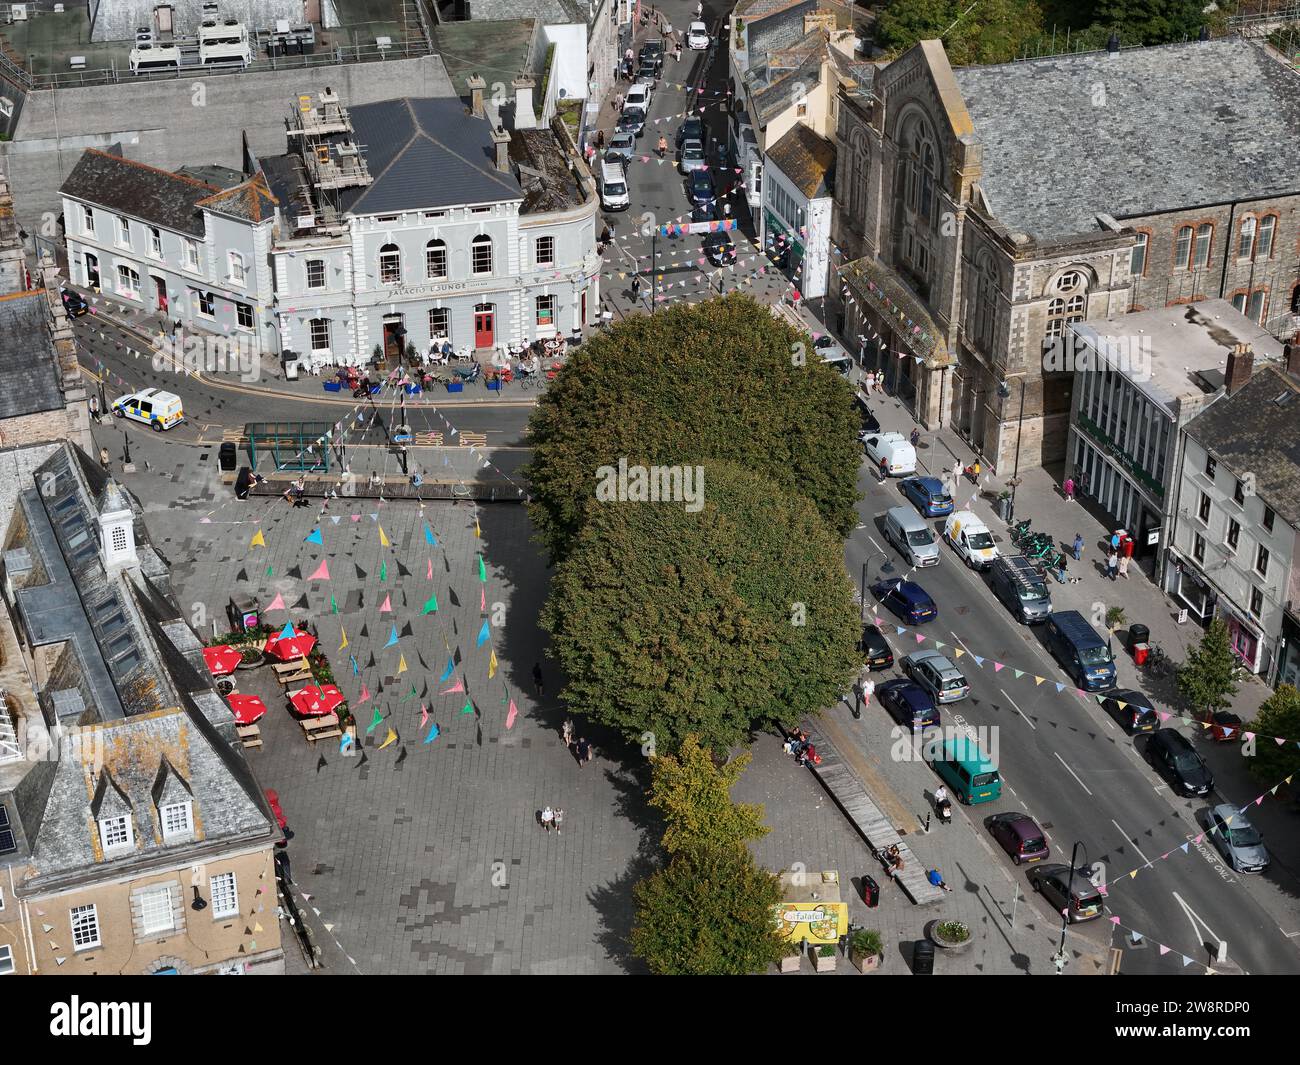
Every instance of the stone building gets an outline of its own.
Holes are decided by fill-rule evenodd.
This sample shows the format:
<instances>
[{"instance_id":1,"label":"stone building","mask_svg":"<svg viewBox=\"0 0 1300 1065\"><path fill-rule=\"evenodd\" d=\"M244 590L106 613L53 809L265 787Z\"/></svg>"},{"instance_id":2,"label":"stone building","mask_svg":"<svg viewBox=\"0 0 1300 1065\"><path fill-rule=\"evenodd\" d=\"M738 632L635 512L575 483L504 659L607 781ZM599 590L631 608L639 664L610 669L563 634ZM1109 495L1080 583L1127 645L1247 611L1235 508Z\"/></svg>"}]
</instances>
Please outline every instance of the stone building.
<instances>
[{"instance_id":1,"label":"stone building","mask_svg":"<svg viewBox=\"0 0 1300 1065\"><path fill-rule=\"evenodd\" d=\"M236 741L233 716L213 688L203 664L201 646L171 594L166 563L147 538L139 505L76 446L65 443L25 481L3 542L3 593L0 604L0 972L72 975L283 972L273 847L281 833Z\"/></svg>"},{"instance_id":2,"label":"stone building","mask_svg":"<svg viewBox=\"0 0 1300 1065\"><path fill-rule=\"evenodd\" d=\"M1258 43L1230 37L1161 47L1051 57L995 66L951 69L940 41L923 41L878 73L869 94L840 93L835 234L841 278L833 311L844 336L856 339L926 426L951 425L998 471L1009 470L1019 449L1021 466L1061 463L1066 457L1071 375L1057 343L1070 323L1171 303L1225 297L1277 335L1290 335L1300 303L1300 179L1283 146L1300 135L1300 79Z\"/></svg>"}]
</instances>

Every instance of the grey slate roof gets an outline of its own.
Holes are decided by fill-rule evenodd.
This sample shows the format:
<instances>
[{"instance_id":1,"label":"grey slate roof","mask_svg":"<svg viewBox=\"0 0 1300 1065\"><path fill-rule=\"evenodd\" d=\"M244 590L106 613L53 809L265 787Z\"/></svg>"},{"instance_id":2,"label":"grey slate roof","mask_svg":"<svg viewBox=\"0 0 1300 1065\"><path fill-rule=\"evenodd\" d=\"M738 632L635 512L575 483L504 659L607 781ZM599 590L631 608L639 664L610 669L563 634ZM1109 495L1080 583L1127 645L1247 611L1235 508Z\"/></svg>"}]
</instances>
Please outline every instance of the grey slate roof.
<instances>
[{"instance_id":1,"label":"grey slate roof","mask_svg":"<svg viewBox=\"0 0 1300 1065\"><path fill-rule=\"evenodd\" d=\"M468 19L472 21L501 21L525 18L535 18L545 25L565 25L570 24L589 25L594 16L588 4L579 0L468 0ZM591 5L597 8L601 5ZM595 14L601 13L598 9Z\"/></svg>"},{"instance_id":2,"label":"grey slate roof","mask_svg":"<svg viewBox=\"0 0 1300 1065\"><path fill-rule=\"evenodd\" d=\"M552 129L513 130L509 147L509 156L513 164L522 168L519 172L525 199L521 209L524 214L567 210L580 206L584 201L584 194L568 165L566 150Z\"/></svg>"},{"instance_id":3,"label":"grey slate roof","mask_svg":"<svg viewBox=\"0 0 1300 1065\"><path fill-rule=\"evenodd\" d=\"M778 168L809 199L829 196L832 190L836 150L834 143L821 136L805 124L798 122L767 152L767 161Z\"/></svg>"},{"instance_id":4,"label":"grey slate roof","mask_svg":"<svg viewBox=\"0 0 1300 1065\"><path fill-rule=\"evenodd\" d=\"M56 354L48 322L49 316L46 293L42 291L0 297L0 379L5 383L0 392L0 420L63 408L64 402L60 388Z\"/></svg>"},{"instance_id":5,"label":"grey slate roof","mask_svg":"<svg viewBox=\"0 0 1300 1065\"><path fill-rule=\"evenodd\" d=\"M1286 373L1282 367L1270 365L1258 371L1235 394L1222 396L1186 425L1186 432L1236 474L1254 473L1256 494L1292 527L1300 527L1300 377Z\"/></svg>"},{"instance_id":6,"label":"grey slate roof","mask_svg":"<svg viewBox=\"0 0 1300 1065\"><path fill-rule=\"evenodd\" d=\"M223 190L213 185L95 149L87 149L61 187L62 194L175 231L201 237L204 233L202 212L196 205L201 200Z\"/></svg>"},{"instance_id":7,"label":"grey slate roof","mask_svg":"<svg viewBox=\"0 0 1300 1065\"><path fill-rule=\"evenodd\" d=\"M804 36L803 16L818 9L817 0L805 0L768 14L750 14L746 17L748 52L752 63L757 56L789 46Z\"/></svg>"},{"instance_id":8,"label":"grey slate roof","mask_svg":"<svg viewBox=\"0 0 1300 1065\"><path fill-rule=\"evenodd\" d=\"M1047 58L993 66L960 68L953 71L983 151L983 189L998 222L1036 238L1053 239L1096 230L1095 214L1107 213L1119 219L1181 208L1296 192L1300 185L1292 153L1277 148L1300 140L1300 78L1246 39L1233 36L1202 42ZM1104 90L1104 104L1092 106L1094 92Z\"/></svg>"},{"instance_id":9,"label":"grey slate roof","mask_svg":"<svg viewBox=\"0 0 1300 1065\"><path fill-rule=\"evenodd\" d=\"M759 121L762 125L789 106L795 99L801 86L805 92L817 84L825 54L824 49L811 54L798 66L791 69L771 72L769 84L753 93L753 104Z\"/></svg>"},{"instance_id":10,"label":"grey slate roof","mask_svg":"<svg viewBox=\"0 0 1300 1065\"><path fill-rule=\"evenodd\" d=\"M490 123L469 113L459 98L403 98L349 108L357 143L363 147L372 181L369 186L343 190L339 200L343 209L354 214L376 214L463 204L492 203L523 198L519 184L511 174L496 170Z\"/></svg>"}]
</instances>

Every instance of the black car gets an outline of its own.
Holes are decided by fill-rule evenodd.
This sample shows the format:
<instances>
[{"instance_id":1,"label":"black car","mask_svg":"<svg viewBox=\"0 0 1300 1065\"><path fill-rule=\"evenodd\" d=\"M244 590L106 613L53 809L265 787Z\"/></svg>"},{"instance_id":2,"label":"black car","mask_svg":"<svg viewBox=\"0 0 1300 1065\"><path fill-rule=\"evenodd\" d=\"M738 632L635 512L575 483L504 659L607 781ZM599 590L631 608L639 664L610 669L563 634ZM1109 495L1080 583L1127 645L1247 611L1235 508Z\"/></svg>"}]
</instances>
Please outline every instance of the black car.
<instances>
[{"instance_id":1,"label":"black car","mask_svg":"<svg viewBox=\"0 0 1300 1065\"><path fill-rule=\"evenodd\" d=\"M858 395L857 400L857 407L861 420L861 431L869 434L881 432L881 425L870 407Z\"/></svg>"},{"instance_id":2,"label":"black car","mask_svg":"<svg viewBox=\"0 0 1300 1065\"><path fill-rule=\"evenodd\" d=\"M692 204L698 205L711 202L716 198L712 180L709 174L705 171L693 171L689 176L687 183L688 196Z\"/></svg>"},{"instance_id":3,"label":"black car","mask_svg":"<svg viewBox=\"0 0 1300 1065\"><path fill-rule=\"evenodd\" d=\"M704 252L710 263L716 266L733 265L737 260L737 254L735 246L727 232L720 232L707 234L704 239Z\"/></svg>"},{"instance_id":4,"label":"black car","mask_svg":"<svg viewBox=\"0 0 1300 1065\"><path fill-rule=\"evenodd\" d=\"M619 117L615 125L615 132L625 132L630 133L639 139L644 131L645 121L645 114L638 109L631 109L623 112Z\"/></svg>"},{"instance_id":5,"label":"black car","mask_svg":"<svg viewBox=\"0 0 1300 1065\"><path fill-rule=\"evenodd\" d=\"M1188 795L1206 795L1214 788L1214 780L1211 772L1201 757L1183 735L1171 729L1158 729L1152 733L1146 749L1146 755L1155 767L1178 789Z\"/></svg>"},{"instance_id":6,"label":"black car","mask_svg":"<svg viewBox=\"0 0 1300 1065\"><path fill-rule=\"evenodd\" d=\"M860 645L865 664L870 671L877 671L891 668L894 663L894 656L891 648L886 639L875 624L864 627Z\"/></svg>"},{"instance_id":7,"label":"black car","mask_svg":"<svg viewBox=\"0 0 1300 1065\"><path fill-rule=\"evenodd\" d=\"M659 38L655 38L646 42L640 49L640 56L651 55L656 56L661 66L663 61L664 51L664 41Z\"/></svg>"},{"instance_id":8,"label":"black car","mask_svg":"<svg viewBox=\"0 0 1300 1065\"><path fill-rule=\"evenodd\" d=\"M678 129L676 135L676 142L678 147L688 139L698 140L704 143L705 137L703 122L701 118L692 116L687 118Z\"/></svg>"},{"instance_id":9,"label":"black car","mask_svg":"<svg viewBox=\"0 0 1300 1065\"><path fill-rule=\"evenodd\" d=\"M1150 699L1139 691L1120 689L1108 693L1102 701L1102 708L1120 723L1129 734L1140 732L1154 732L1159 726L1159 717L1156 711L1152 708Z\"/></svg>"},{"instance_id":10,"label":"black car","mask_svg":"<svg viewBox=\"0 0 1300 1065\"><path fill-rule=\"evenodd\" d=\"M691 222L721 221L723 217L720 205L715 200L702 204L693 207L691 213Z\"/></svg>"},{"instance_id":11,"label":"black car","mask_svg":"<svg viewBox=\"0 0 1300 1065\"><path fill-rule=\"evenodd\" d=\"M67 316L75 318L88 314L89 307L85 299L77 292L68 289L64 289L59 293Z\"/></svg>"},{"instance_id":12,"label":"black car","mask_svg":"<svg viewBox=\"0 0 1300 1065\"><path fill-rule=\"evenodd\" d=\"M917 730L937 727L941 724L939 712L929 694L919 685L908 679L894 679L877 686L876 694L881 704L895 720L906 728Z\"/></svg>"}]
</instances>

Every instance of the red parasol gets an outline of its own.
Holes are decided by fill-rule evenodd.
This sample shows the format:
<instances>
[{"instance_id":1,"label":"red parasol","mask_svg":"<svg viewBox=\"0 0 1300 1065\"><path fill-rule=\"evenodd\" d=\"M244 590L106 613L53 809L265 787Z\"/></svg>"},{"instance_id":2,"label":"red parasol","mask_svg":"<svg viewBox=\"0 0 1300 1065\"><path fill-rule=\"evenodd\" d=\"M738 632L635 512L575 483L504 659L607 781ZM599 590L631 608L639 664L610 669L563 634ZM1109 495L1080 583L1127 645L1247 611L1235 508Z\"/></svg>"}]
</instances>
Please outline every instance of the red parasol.
<instances>
[{"instance_id":1,"label":"red parasol","mask_svg":"<svg viewBox=\"0 0 1300 1065\"><path fill-rule=\"evenodd\" d=\"M288 661L305 656L316 645L316 638L308 634L295 631L291 638L278 634L269 638L264 648L265 652L283 661Z\"/></svg>"},{"instance_id":2,"label":"red parasol","mask_svg":"<svg viewBox=\"0 0 1300 1065\"><path fill-rule=\"evenodd\" d=\"M202 652L205 663L210 673L214 676L222 676L233 673L243 658L241 652L228 645L219 645L211 647L205 647Z\"/></svg>"},{"instance_id":3,"label":"red parasol","mask_svg":"<svg viewBox=\"0 0 1300 1065\"><path fill-rule=\"evenodd\" d=\"M259 698L253 695L233 694L226 697L238 725L251 725L267 713L267 708Z\"/></svg>"},{"instance_id":4,"label":"red parasol","mask_svg":"<svg viewBox=\"0 0 1300 1065\"><path fill-rule=\"evenodd\" d=\"M305 716L324 716L330 714L346 700L337 686L327 685L323 687L310 686L289 695L289 701L297 712Z\"/></svg>"}]
</instances>

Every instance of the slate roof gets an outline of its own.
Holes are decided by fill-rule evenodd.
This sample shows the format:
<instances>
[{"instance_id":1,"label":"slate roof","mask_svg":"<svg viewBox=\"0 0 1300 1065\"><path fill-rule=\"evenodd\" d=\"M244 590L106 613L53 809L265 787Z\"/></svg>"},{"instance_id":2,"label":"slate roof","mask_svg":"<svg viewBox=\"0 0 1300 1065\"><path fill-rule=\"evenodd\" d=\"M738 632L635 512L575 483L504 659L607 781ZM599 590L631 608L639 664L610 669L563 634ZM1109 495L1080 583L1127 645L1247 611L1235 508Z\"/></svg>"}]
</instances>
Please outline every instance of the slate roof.
<instances>
[{"instance_id":1,"label":"slate roof","mask_svg":"<svg viewBox=\"0 0 1300 1065\"><path fill-rule=\"evenodd\" d=\"M468 0L468 19L472 21L502 21L533 17L545 25L564 25L568 24L589 25L593 17L600 15L599 5L591 5L598 9L593 13L589 5L581 0Z\"/></svg>"},{"instance_id":2,"label":"slate roof","mask_svg":"<svg viewBox=\"0 0 1300 1065\"><path fill-rule=\"evenodd\" d=\"M819 8L818 0L804 0L798 3L783 5L775 5L775 10L764 13L751 13L743 16L737 8L736 15L744 18L747 31L748 54L752 63L759 56L791 45L804 36L803 17Z\"/></svg>"},{"instance_id":3,"label":"slate roof","mask_svg":"<svg viewBox=\"0 0 1300 1065\"><path fill-rule=\"evenodd\" d=\"M549 129L513 130L509 147L509 156L513 164L520 167L519 176L525 199L521 209L524 214L568 210L582 205L585 197L568 164L567 153L556 134Z\"/></svg>"},{"instance_id":4,"label":"slate roof","mask_svg":"<svg viewBox=\"0 0 1300 1065\"><path fill-rule=\"evenodd\" d=\"M432 28L434 41L458 96L467 98L470 94L466 81L471 74L479 73L488 83L503 82L508 88L515 75L530 74L541 87L546 49L544 41L539 43L542 21L535 18L521 18L517 12L507 20L446 22Z\"/></svg>"},{"instance_id":5,"label":"slate roof","mask_svg":"<svg viewBox=\"0 0 1300 1065\"><path fill-rule=\"evenodd\" d=\"M268 186L264 175L259 173L243 183L198 201L198 206L217 213L255 223L273 218L278 201Z\"/></svg>"},{"instance_id":6,"label":"slate roof","mask_svg":"<svg viewBox=\"0 0 1300 1065\"><path fill-rule=\"evenodd\" d=\"M825 49L811 53L800 65L771 74L771 80L767 85L752 94L753 105L760 124L764 124L792 104L801 85L805 91L819 82L821 65L825 57Z\"/></svg>"},{"instance_id":7,"label":"slate roof","mask_svg":"<svg viewBox=\"0 0 1300 1065\"><path fill-rule=\"evenodd\" d=\"M452 98L404 98L356 106L349 109L357 144L363 146L372 180L371 185L340 191L342 209L353 214L378 214L462 204L491 203L524 198L519 184L511 174L496 170L490 123L469 113L460 99Z\"/></svg>"},{"instance_id":8,"label":"slate roof","mask_svg":"<svg viewBox=\"0 0 1300 1065\"><path fill-rule=\"evenodd\" d=\"M1037 59L1008 64L955 69L953 73L983 149L982 186L997 222L1038 239L1056 239L1096 230L1095 214L1107 213L1119 219L1196 206L1297 192L1300 183L1291 153L1277 149L1300 141L1300 78L1243 37L1231 36L1202 42ZM1106 94L1102 107L1090 104L1099 88Z\"/></svg>"},{"instance_id":9,"label":"slate roof","mask_svg":"<svg viewBox=\"0 0 1300 1065\"><path fill-rule=\"evenodd\" d=\"M0 420L63 408L64 401L59 385L57 358L50 330L47 293L43 290L0 297L0 379L5 383L0 392Z\"/></svg>"},{"instance_id":10,"label":"slate roof","mask_svg":"<svg viewBox=\"0 0 1300 1065\"><path fill-rule=\"evenodd\" d=\"M64 195L171 230L199 237L204 235L203 217L198 202L222 190L216 186L95 149L86 149L59 191Z\"/></svg>"},{"instance_id":11,"label":"slate roof","mask_svg":"<svg viewBox=\"0 0 1300 1065\"><path fill-rule=\"evenodd\" d=\"M1256 494L1292 527L1300 527L1300 378L1275 365L1268 365L1254 374L1235 394L1222 396L1186 425L1186 432L1236 474L1254 473Z\"/></svg>"},{"instance_id":12,"label":"slate roof","mask_svg":"<svg viewBox=\"0 0 1300 1065\"><path fill-rule=\"evenodd\" d=\"M821 136L805 124L797 122L767 153L768 162L777 167L809 199L830 196L833 186L833 178L836 150L834 143Z\"/></svg>"}]
</instances>

